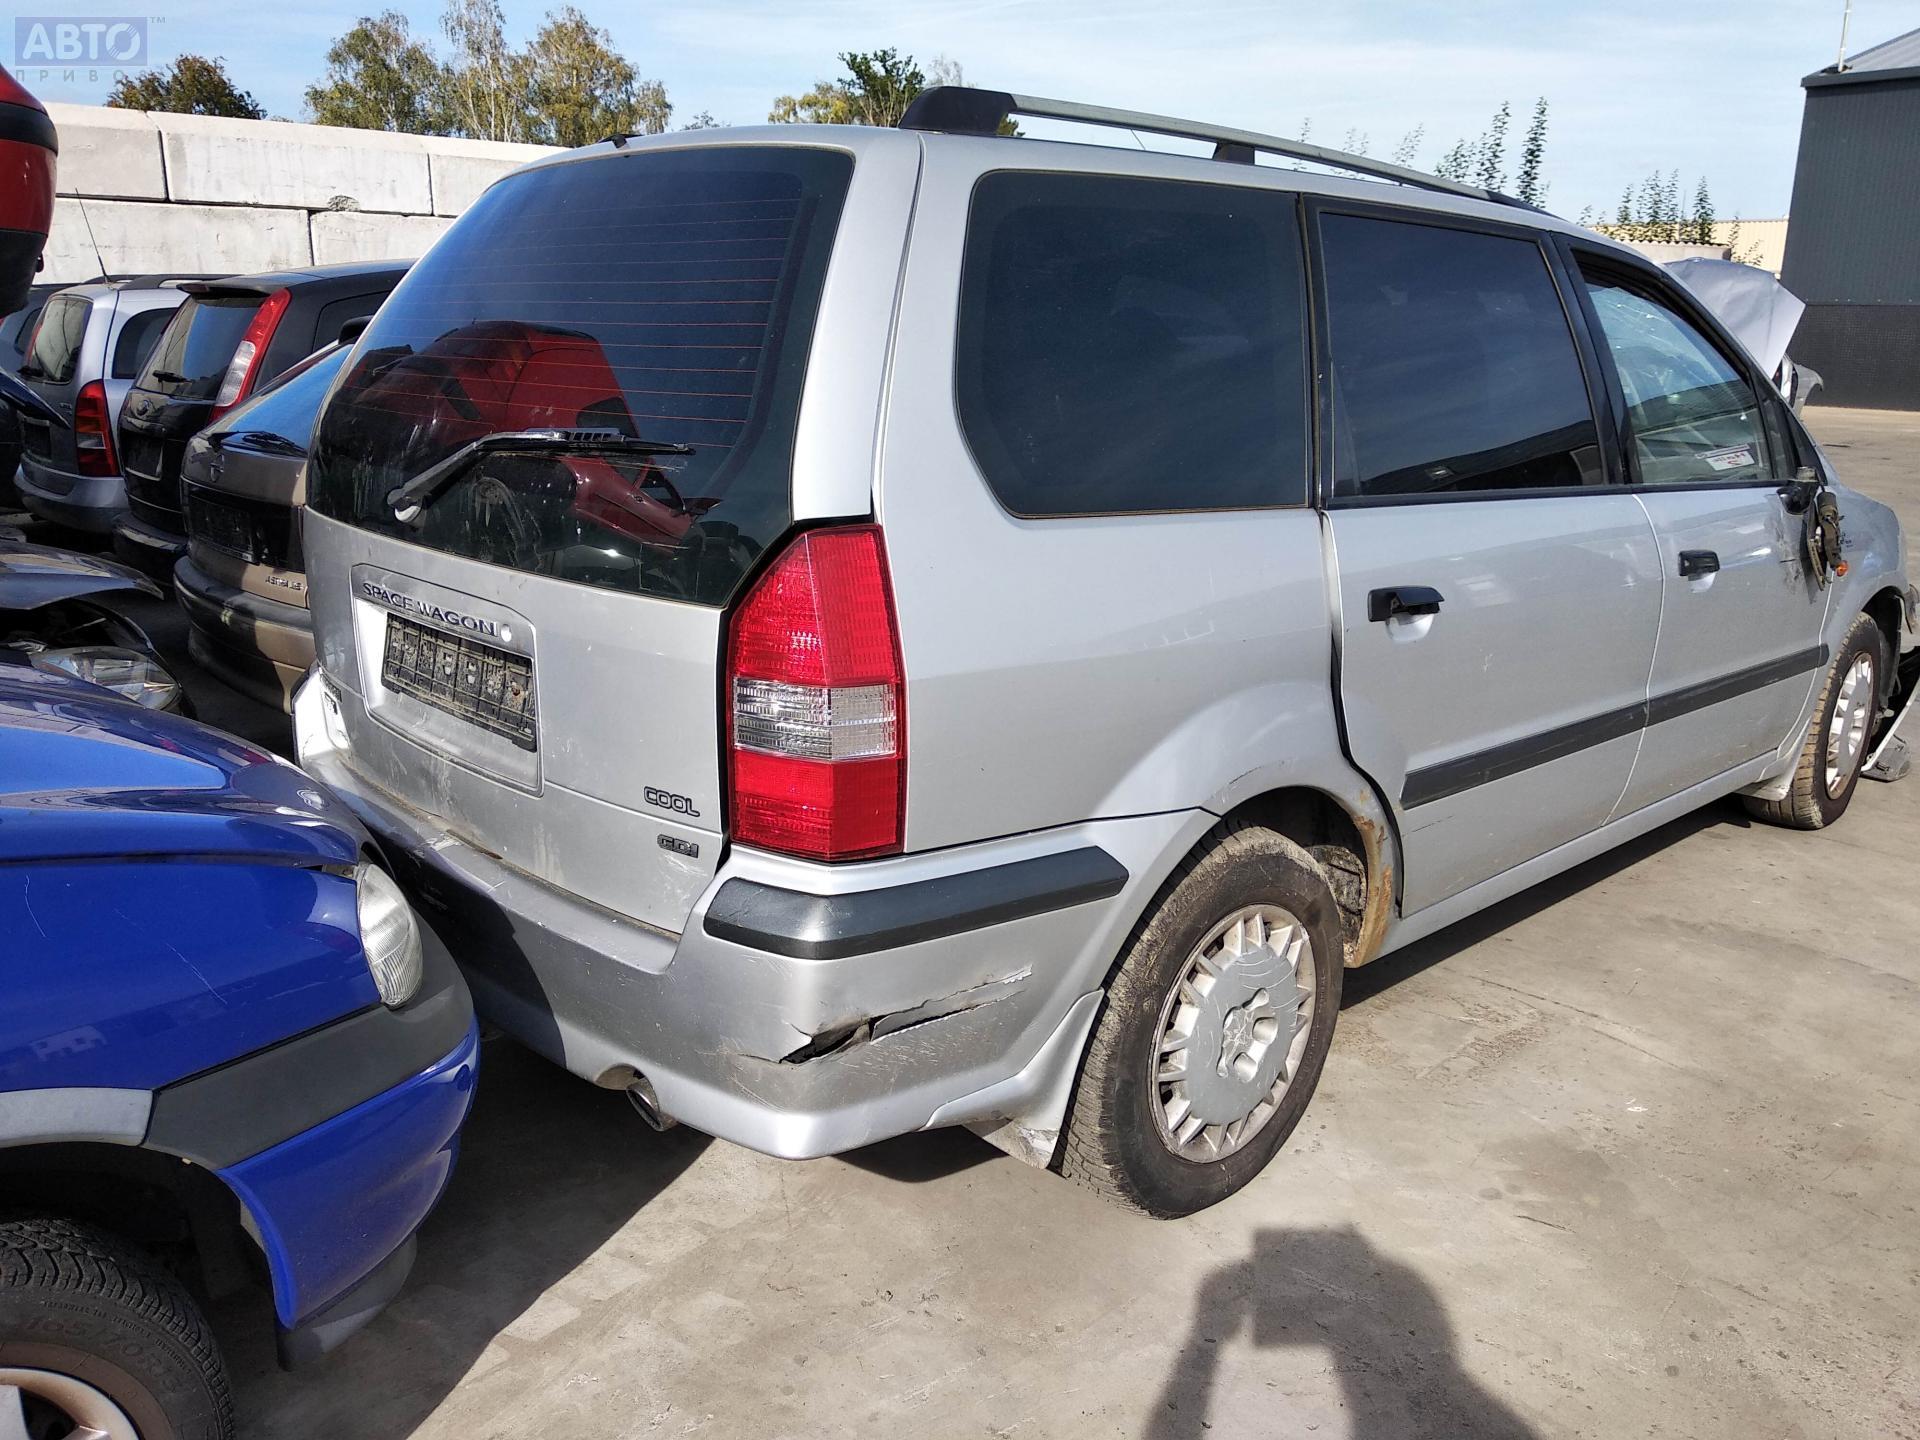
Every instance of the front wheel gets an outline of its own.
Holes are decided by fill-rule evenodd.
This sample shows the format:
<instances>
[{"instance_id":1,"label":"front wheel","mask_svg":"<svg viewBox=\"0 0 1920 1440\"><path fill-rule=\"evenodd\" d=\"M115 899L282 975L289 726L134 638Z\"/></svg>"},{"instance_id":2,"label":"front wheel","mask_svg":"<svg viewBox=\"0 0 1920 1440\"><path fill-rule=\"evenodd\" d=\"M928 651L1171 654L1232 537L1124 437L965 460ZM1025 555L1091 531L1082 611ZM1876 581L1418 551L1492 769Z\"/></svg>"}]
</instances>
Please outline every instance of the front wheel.
<instances>
[{"instance_id":1,"label":"front wheel","mask_svg":"<svg viewBox=\"0 0 1920 1440\"><path fill-rule=\"evenodd\" d=\"M1871 617L1861 613L1852 623L1826 676L1788 792L1780 801L1746 797L1747 809L1758 818L1787 827L1812 830L1834 824L1847 809L1859 779L1878 717L1885 682L1886 646L1882 632Z\"/></svg>"},{"instance_id":2,"label":"front wheel","mask_svg":"<svg viewBox=\"0 0 1920 1440\"><path fill-rule=\"evenodd\" d=\"M93 1440L232 1440L234 1419L224 1368L205 1321L179 1281L108 1235L62 1219L40 1218L0 1222L0 1436L29 1436L36 1440Z\"/></svg>"},{"instance_id":3,"label":"front wheel","mask_svg":"<svg viewBox=\"0 0 1920 1440\"><path fill-rule=\"evenodd\" d=\"M1244 1186L1272 1159L1307 1107L1332 1041L1343 972L1342 921L1325 873L1306 851L1272 830L1246 825L1222 831L1176 871L1122 958L1094 1031L1071 1107L1060 1162L1062 1173L1122 1204L1163 1218L1186 1215L1218 1202Z\"/></svg>"}]
</instances>

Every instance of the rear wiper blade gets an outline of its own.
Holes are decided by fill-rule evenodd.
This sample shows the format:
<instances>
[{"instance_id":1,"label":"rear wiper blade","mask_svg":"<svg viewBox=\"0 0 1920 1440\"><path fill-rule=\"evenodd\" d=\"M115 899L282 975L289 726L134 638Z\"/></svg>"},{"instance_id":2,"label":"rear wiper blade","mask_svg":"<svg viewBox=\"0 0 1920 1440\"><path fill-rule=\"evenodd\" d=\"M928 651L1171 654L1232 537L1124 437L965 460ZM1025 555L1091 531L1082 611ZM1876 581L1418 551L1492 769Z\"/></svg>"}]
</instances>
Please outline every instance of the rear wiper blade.
<instances>
[{"instance_id":1,"label":"rear wiper blade","mask_svg":"<svg viewBox=\"0 0 1920 1440\"><path fill-rule=\"evenodd\" d=\"M402 524L416 524L427 506L464 471L490 454L605 455L657 456L662 455L690 455L696 452L691 445L648 440L616 429L530 429L490 433L466 444L389 492L385 501Z\"/></svg>"},{"instance_id":2,"label":"rear wiper blade","mask_svg":"<svg viewBox=\"0 0 1920 1440\"><path fill-rule=\"evenodd\" d=\"M187 383L190 378L178 372L170 370L156 370L151 373L152 378L170 384L178 384Z\"/></svg>"},{"instance_id":3,"label":"rear wiper blade","mask_svg":"<svg viewBox=\"0 0 1920 1440\"><path fill-rule=\"evenodd\" d=\"M218 451L228 445L235 445L263 452L292 456L305 456L307 448L275 432L263 430L214 431L207 436L209 445Z\"/></svg>"}]
</instances>

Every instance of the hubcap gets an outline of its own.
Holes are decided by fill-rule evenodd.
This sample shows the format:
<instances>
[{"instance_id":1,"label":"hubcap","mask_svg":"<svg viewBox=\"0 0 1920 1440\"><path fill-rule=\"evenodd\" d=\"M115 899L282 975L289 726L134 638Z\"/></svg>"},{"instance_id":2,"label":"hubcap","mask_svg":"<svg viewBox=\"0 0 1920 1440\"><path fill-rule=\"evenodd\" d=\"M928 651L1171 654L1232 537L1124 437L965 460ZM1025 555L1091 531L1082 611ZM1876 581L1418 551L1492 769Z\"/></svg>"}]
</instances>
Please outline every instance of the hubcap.
<instances>
[{"instance_id":1,"label":"hubcap","mask_svg":"<svg viewBox=\"0 0 1920 1440\"><path fill-rule=\"evenodd\" d=\"M1245 1146L1271 1120L1299 1067L1314 1014L1314 956L1306 926L1282 906L1264 905L1242 908L1216 925L1191 953L1162 1008L1150 1078L1157 1132L1172 1153L1200 1163L1221 1159Z\"/></svg>"},{"instance_id":2,"label":"hubcap","mask_svg":"<svg viewBox=\"0 0 1920 1440\"><path fill-rule=\"evenodd\" d=\"M123 1410L101 1390L72 1376L41 1370L0 1367L0 1440L139 1440L138 1432Z\"/></svg>"},{"instance_id":3,"label":"hubcap","mask_svg":"<svg viewBox=\"0 0 1920 1440\"><path fill-rule=\"evenodd\" d=\"M1869 654L1863 653L1857 656L1842 680L1828 728L1825 762L1825 784L1830 798L1837 799L1851 780L1864 752L1870 728L1876 687L1873 660Z\"/></svg>"}]
</instances>

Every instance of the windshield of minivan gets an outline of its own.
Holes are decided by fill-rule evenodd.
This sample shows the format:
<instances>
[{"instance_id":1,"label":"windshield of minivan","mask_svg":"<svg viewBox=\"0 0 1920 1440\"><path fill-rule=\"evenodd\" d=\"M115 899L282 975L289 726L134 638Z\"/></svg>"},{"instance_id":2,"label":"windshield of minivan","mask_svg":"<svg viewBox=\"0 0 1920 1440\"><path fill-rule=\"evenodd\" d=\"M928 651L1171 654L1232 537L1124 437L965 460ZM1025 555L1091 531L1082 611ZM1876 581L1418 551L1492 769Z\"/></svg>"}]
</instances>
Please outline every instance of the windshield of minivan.
<instances>
[{"instance_id":1,"label":"windshield of minivan","mask_svg":"<svg viewBox=\"0 0 1920 1440\"><path fill-rule=\"evenodd\" d=\"M209 435L267 434L304 448L309 444L320 405L351 351L350 346L335 345L297 363L262 391L230 412L206 430Z\"/></svg>"},{"instance_id":2,"label":"windshield of minivan","mask_svg":"<svg viewBox=\"0 0 1920 1440\"><path fill-rule=\"evenodd\" d=\"M703 146L680 151L617 154L529 169L494 185L409 274L373 319L313 440L308 502L318 513L458 556L599 587L723 604L757 556L790 524L789 469L800 385L828 257L853 167L845 152L790 146ZM689 454L487 455L437 491L412 526L397 520L388 497L398 487L482 436L537 428L596 429L688 449Z\"/></svg>"},{"instance_id":3,"label":"windshield of minivan","mask_svg":"<svg viewBox=\"0 0 1920 1440\"><path fill-rule=\"evenodd\" d=\"M59 295L48 302L42 312L22 371L27 377L64 385L73 377L91 309L91 302L79 296Z\"/></svg>"},{"instance_id":4,"label":"windshield of minivan","mask_svg":"<svg viewBox=\"0 0 1920 1440\"><path fill-rule=\"evenodd\" d=\"M218 392L225 373L252 317L265 299L263 295L191 297L178 309L155 347L138 382L139 387L190 400L212 400Z\"/></svg>"}]
</instances>

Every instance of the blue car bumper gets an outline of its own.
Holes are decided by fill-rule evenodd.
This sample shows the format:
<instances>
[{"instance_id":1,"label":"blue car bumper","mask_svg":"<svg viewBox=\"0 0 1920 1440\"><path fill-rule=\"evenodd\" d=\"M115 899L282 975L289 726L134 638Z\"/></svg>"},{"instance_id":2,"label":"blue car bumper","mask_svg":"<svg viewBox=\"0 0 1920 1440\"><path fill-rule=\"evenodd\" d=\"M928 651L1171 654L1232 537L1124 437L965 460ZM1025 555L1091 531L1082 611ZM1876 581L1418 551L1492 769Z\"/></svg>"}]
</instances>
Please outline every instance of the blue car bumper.
<instances>
[{"instance_id":1,"label":"blue car bumper","mask_svg":"<svg viewBox=\"0 0 1920 1440\"><path fill-rule=\"evenodd\" d=\"M411 1263L413 1233L439 1199L449 1178L474 1089L478 1056L478 1028L471 1025L461 1044L421 1073L220 1173L251 1214L269 1263L284 1358L291 1364L329 1350L366 1322L397 1289Z\"/></svg>"}]
</instances>

